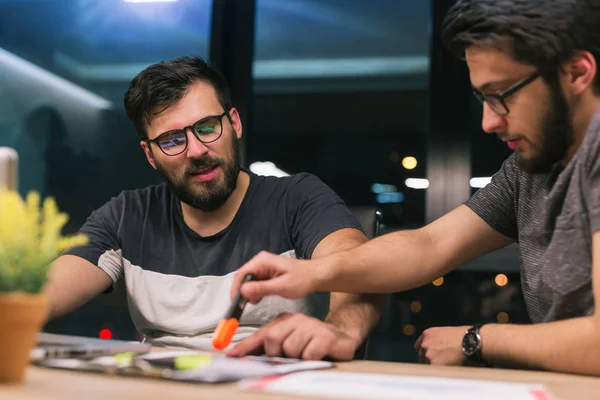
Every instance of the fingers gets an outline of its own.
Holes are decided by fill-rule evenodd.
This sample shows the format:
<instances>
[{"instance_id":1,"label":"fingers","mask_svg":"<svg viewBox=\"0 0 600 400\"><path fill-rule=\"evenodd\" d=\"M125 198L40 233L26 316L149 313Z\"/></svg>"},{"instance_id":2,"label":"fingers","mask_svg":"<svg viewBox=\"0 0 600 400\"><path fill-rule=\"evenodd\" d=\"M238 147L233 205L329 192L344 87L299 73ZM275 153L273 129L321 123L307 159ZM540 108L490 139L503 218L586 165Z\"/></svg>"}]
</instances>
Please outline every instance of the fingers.
<instances>
[{"instance_id":1,"label":"fingers","mask_svg":"<svg viewBox=\"0 0 600 400\"><path fill-rule=\"evenodd\" d=\"M241 283L246 275L250 274L254 274L258 280L263 280L267 281L286 272L286 258L262 251L245 264L235 273L230 294L232 300L240 289ZM253 301L257 302L266 295L275 294L268 291L269 290L277 289L277 285L259 286L260 290L246 289L246 285L250 283L243 285L242 294L246 297L253 296ZM250 294L246 291L251 290Z\"/></svg>"},{"instance_id":2,"label":"fingers","mask_svg":"<svg viewBox=\"0 0 600 400\"><path fill-rule=\"evenodd\" d=\"M294 358L300 358L312 360L319 360L329 356L338 360L351 360L355 350L355 342L348 336L340 332L333 326L311 317L301 314L283 314L267 324L251 336L245 339L229 351L226 355L239 357L249 354L259 354L264 348L264 353L269 356L276 357L284 356Z\"/></svg>"},{"instance_id":3,"label":"fingers","mask_svg":"<svg viewBox=\"0 0 600 400\"><path fill-rule=\"evenodd\" d=\"M425 350L421 349L418 354L419 363L424 364L429 364L429 360L427 359L426 352Z\"/></svg>"},{"instance_id":4,"label":"fingers","mask_svg":"<svg viewBox=\"0 0 600 400\"><path fill-rule=\"evenodd\" d=\"M424 333L423 335L422 333L416 341L414 345L414 348L416 352L420 351L424 337Z\"/></svg>"},{"instance_id":5,"label":"fingers","mask_svg":"<svg viewBox=\"0 0 600 400\"><path fill-rule=\"evenodd\" d=\"M328 354L331 343L328 341L318 337L313 337L307 345L302 354L302 359L307 360L321 360L327 356Z\"/></svg>"},{"instance_id":6,"label":"fingers","mask_svg":"<svg viewBox=\"0 0 600 400\"><path fill-rule=\"evenodd\" d=\"M244 284L241 289L242 296L249 300L252 304L256 304L264 297L274 295L278 295L285 298L294 299L302 296L296 296L295 291L289 288L287 276L282 276L264 281L252 281Z\"/></svg>"},{"instance_id":7,"label":"fingers","mask_svg":"<svg viewBox=\"0 0 600 400\"><path fill-rule=\"evenodd\" d=\"M302 354L302 358L306 360L321 360L327 357L340 361L347 361L352 360L357 347L354 341L349 336L342 334L336 334L332 329L327 329L315 334L305 348Z\"/></svg>"},{"instance_id":8,"label":"fingers","mask_svg":"<svg viewBox=\"0 0 600 400\"><path fill-rule=\"evenodd\" d=\"M227 356L234 357L242 357L248 355L260 355L264 353L264 349L263 344L266 331L267 324L260 329L252 335L244 339L237 344L227 352Z\"/></svg>"},{"instance_id":9,"label":"fingers","mask_svg":"<svg viewBox=\"0 0 600 400\"><path fill-rule=\"evenodd\" d=\"M419 363L425 364L429 363L427 358L426 355L426 350L423 346L423 341L425 337L425 332L423 332L419 337L415 343L414 345L414 349L418 352L418 359Z\"/></svg>"},{"instance_id":10,"label":"fingers","mask_svg":"<svg viewBox=\"0 0 600 400\"><path fill-rule=\"evenodd\" d=\"M266 333L263 344L266 356L276 357L289 356L284 350L284 344L288 337L294 333L298 327L297 324L289 323L285 323L290 319L291 315L289 314L284 317L278 319L277 323L272 325Z\"/></svg>"}]
</instances>

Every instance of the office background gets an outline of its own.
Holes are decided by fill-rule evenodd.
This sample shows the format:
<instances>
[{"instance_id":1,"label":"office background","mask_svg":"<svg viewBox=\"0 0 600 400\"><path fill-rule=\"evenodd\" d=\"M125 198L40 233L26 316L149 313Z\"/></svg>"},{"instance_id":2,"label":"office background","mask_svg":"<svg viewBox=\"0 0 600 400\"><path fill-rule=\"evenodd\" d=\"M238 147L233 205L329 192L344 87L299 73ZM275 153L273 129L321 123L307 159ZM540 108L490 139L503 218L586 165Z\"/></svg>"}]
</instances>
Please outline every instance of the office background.
<instances>
[{"instance_id":1,"label":"office background","mask_svg":"<svg viewBox=\"0 0 600 400\"><path fill-rule=\"evenodd\" d=\"M20 192L32 190L56 197L59 207L72 216L65 230L75 232L91 212L124 189L138 188L161 181L146 161L123 110L123 95L134 75L152 63L185 55L205 56L222 70L232 86L233 97L244 122L243 165L261 173L311 171L332 187L357 214L371 216L377 208L383 213L382 233L419 227L459 204L486 182L510 152L492 135L484 135L479 126L480 111L470 92L466 66L442 49L439 37L441 19L453 0L139 0L0 0L0 146L13 146L20 154ZM383 360L416 361L412 346L421 331L431 326L469 324L476 322L527 322L520 291L517 248L511 246L467 265L422 288L390 296L384 318L373 334L369 357ZM71 315L47 325L47 331L128 339L136 338L121 286L115 293L98 298Z\"/></svg>"}]
</instances>

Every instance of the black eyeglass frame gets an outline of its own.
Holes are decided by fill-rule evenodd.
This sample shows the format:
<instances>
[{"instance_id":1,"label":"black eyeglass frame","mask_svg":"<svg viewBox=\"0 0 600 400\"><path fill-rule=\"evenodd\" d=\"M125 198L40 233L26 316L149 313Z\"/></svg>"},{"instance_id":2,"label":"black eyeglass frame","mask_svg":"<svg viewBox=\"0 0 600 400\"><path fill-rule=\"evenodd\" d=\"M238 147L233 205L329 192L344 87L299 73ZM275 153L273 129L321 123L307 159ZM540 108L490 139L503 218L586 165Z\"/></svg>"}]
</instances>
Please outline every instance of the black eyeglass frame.
<instances>
[{"instance_id":1,"label":"black eyeglass frame","mask_svg":"<svg viewBox=\"0 0 600 400\"><path fill-rule=\"evenodd\" d=\"M160 134L160 135L153 139L148 139L145 141L149 144L154 143L166 156L176 156L181 154L186 151L188 146L187 131L191 130L195 138L203 144L208 144L216 142L223 135L223 127L222 118L226 115L231 124L233 124L230 113L231 109L229 109L218 115L207 116L197 121L193 124L180 129L171 130ZM167 135L175 133L173 132L183 132L186 142L182 150L174 154L169 154L160 146L159 141ZM219 121L220 127L220 133L216 138L208 141L201 139L200 134L193 127L197 125L209 120L211 119L215 119Z\"/></svg>"},{"instance_id":2,"label":"black eyeglass frame","mask_svg":"<svg viewBox=\"0 0 600 400\"><path fill-rule=\"evenodd\" d=\"M487 102L491 109L500 116L506 116L511 112L505 102L506 98L512 95L537 79L542 75L542 71L538 71L533 74L519 81L505 90L495 94L485 94L475 88L472 88L474 96L482 103ZM500 105L503 109L497 109Z\"/></svg>"}]
</instances>

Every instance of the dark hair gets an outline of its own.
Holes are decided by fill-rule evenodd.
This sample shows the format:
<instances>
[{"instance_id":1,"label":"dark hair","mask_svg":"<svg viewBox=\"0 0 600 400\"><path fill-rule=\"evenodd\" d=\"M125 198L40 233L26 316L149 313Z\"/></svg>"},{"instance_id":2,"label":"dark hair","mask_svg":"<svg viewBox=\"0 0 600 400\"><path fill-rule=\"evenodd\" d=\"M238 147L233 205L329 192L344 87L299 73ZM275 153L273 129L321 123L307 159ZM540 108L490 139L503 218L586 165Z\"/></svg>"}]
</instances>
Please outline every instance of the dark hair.
<instances>
[{"instance_id":1,"label":"dark hair","mask_svg":"<svg viewBox=\"0 0 600 400\"><path fill-rule=\"evenodd\" d=\"M132 80L124 98L124 103L127 115L142 140L147 140L146 126L150 124L152 116L172 106L184 97L191 85L198 82L204 82L210 84L215 90L218 99L224 110L227 111L232 108L230 89L224 77L204 60L198 57L182 57L169 61L165 61L149 66L141 72Z\"/></svg>"},{"instance_id":2,"label":"dark hair","mask_svg":"<svg viewBox=\"0 0 600 400\"><path fill-rule=\"evenodd\" d=\"M561 64L567 61L578 51L589 51L600 64L600 35L598 31L600 24L600 1L596 0L458 0L450 9L445 18L442 29L442 40L446 47L458 55L463 55L466 48L472 45L507 46L517 61L538 67L546 76L557 72ZM600 80L596 75L595 90L600 89Z\"/></svg>"}]
</instances>

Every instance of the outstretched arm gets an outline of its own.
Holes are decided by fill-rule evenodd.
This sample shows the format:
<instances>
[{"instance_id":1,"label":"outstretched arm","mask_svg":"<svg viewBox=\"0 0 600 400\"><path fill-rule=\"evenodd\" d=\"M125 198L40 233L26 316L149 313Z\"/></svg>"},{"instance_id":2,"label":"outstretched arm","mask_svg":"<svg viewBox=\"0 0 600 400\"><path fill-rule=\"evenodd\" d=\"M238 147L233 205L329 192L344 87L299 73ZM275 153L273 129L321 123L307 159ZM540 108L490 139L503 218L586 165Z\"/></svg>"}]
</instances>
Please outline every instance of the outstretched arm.
<instances>
[{"instance_id":1,"label":"outstretched arm","mask_svg":"<svg viewBox=\"0 0 600 400\"><path fill-rule=\"evenodd\" d=\"M468 207L462 205L422 229L397 232L382 236L357 247L316 260L292 260L262 252L237 271L231 293L236 293L244 276L252 272L260 281L248 282L242 288L242 294L255 303L266 295L278 295L288 298L299 298L311 292L328 291L355 293L385 293L407 290L423 285L436 279L462 264L494 250L510 244L514 241L494 230Z\"/></svg>"}]
</instances>

